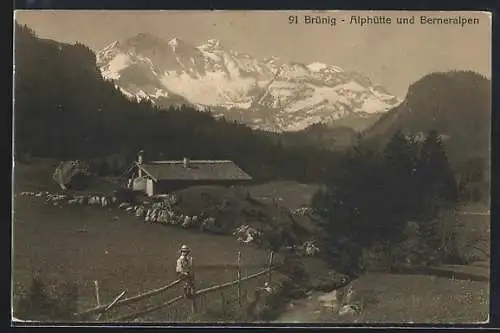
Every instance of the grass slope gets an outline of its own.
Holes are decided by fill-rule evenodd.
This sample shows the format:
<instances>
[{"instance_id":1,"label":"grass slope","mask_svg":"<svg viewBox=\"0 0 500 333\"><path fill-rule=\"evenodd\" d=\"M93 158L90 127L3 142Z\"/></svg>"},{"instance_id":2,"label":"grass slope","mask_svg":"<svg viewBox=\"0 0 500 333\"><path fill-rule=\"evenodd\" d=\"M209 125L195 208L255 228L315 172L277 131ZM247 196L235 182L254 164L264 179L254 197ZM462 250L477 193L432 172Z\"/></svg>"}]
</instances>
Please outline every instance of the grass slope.
<instances>
[{"instance_id":1,"label":"grass slope","mask_svg":"<svg viewBox=\"0 0 500 333\"><path fill-rule=\"evenodd\" d=\"M234 270L223 266L236 263L236 252L241 249L243 264L251 267L242 271L244 276L260 270L267 263L267 255L265 251L249 246L243 247L231 236L216 236L170 227L147 224L125 212L98 208L65 206L53 207L30 198L18 197L15 199L13 233L13 269L14 295L20 295L21 289L27 287L33 274L39 272L53 281L62 282L66 280L75 281L80 289L80 309L94 306L93 281L99 280L102 301L110 301L125 288L129 296L165 285L175 279L175 263L180 245L187 244L191 247L197 265L218 266L217 269L200 269L197 273L198 288L206 287L235 279L236 274ZM181 293L178 288L174 293L165 295L166 300ZM160 311L156 316L155 320L165 320Z\"/></svg>"},{"instance_id":2,"label":"grass slope","mask_svg":"<svg viewBox=\"0 0 500 333\"><path fill-rule=\"evenodd\" d=\"M196 277L198 289L236 279L236 271L225 266L236 263L236 252L242 250L243 276L259 271L267 264L267 252L252 246L243 246L230 236L218 236L167 226L147 224L125 212L114 208L106 209L98 207L61 205L53 206L45 204L43 200L21 196L18 192L43 190L61 192L51 177L57 161L45 159L34 159L29 163L17 163L15 167L15 185L13 235L13 258L14 306L18 298L29 285L33 274L37 273L54 282L75 281L79 288L79 309L95 307L94 280L99 281L102 302L109 302L123 290L127 290L126 297L162 286L175 279L175 262L180 244L187 244L192 248L195 262L198 267ZM250 189L253 197L267 204L266 199L272 197L285 198L290 208L308 204L316 187L289 182L281 182L255 186ZM195 187L184 191L185 204L201 205L197 201L202 190L215 194L217 188ZM184 320L180 309L176 315L162 310L143 319L163 322L166 318ZM175 297L181 292L177 289L152 301L155 303ZM262 278L245 284L244 289L249 290L258 284L262 284ZM96 191L95 182L90 191ZM215 303L220 301L217 293Z\"/></svg>"}]
</instances>

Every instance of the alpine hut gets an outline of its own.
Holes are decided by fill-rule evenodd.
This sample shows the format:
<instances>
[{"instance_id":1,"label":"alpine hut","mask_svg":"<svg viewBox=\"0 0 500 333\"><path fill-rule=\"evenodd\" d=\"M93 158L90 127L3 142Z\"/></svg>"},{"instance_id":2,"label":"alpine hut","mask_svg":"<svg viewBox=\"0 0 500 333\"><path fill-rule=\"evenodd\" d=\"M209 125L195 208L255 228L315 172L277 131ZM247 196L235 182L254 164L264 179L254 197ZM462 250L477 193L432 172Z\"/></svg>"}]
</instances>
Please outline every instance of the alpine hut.
<instances>
[{"instance_id":1,"label":"alpine hut","mask_svg":"<svg viewBox=\"0 0 500 333\"><path fill-rule=\"evenodd\" d=\"M133 190L143 192L150 196L166 193L188 187L198 185L211 185L228 186L235 185L252 180L250 176L237 166L234 162L227 160L192 160L186 157L182 160L156 161L151 161L145 162L143 158L143 152L141 151L138 156L137 160L128 171L129 181L129 185Z\"/></svg>"}]
</instances>

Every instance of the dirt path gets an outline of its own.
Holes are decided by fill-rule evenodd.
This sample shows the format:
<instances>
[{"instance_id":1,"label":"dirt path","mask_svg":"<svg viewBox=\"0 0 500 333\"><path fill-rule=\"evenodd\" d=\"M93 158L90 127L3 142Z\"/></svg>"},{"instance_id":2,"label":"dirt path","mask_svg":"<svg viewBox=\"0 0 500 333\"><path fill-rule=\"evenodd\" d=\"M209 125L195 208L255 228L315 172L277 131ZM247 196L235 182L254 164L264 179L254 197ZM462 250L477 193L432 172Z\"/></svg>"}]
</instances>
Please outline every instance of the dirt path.
<instances>
[{"instance_id":1,"label":"dirt path","mask_svg":"<svg viewBox=\"0 0 500 333\"><path fill-rule=\"evenodd\" d=\"M332 313L328 303L334 299L332 293L313 293L305 299L295 301L290 303L285 311L278 319L273 322L277 323L323 323L334 322L337 316Z\"/></svg>"}]
</instances>

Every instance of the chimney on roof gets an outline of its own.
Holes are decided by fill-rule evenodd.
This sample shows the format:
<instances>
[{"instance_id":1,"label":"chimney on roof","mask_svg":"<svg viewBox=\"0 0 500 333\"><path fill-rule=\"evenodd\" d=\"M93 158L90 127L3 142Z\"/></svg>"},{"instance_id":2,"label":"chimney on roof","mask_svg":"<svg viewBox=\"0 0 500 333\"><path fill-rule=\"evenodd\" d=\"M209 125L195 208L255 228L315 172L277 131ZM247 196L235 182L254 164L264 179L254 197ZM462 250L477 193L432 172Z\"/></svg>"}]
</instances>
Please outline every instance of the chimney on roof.
<instances>
[{"instance_id":1,"label":"chimney on roof","mask_svg":"<svg viewBox=\"0 0 500 333\"><path fill-rule=\"evenodd\" d=\"M143 156L144 152L142 149L140 152L139 150L137 161L138 164L142 164L143 162Z\"/></svg>"},{"instance_id":2,"label":"chimney on roof","mask_svg":"<svg viewBox=\"0 0 500 333\"><path fill-rule=\"evenodd\" d=\"M190 166L190 159L186 157L184 157L183 162L184 168L189 168Z\"/></svg>"}]
</instances>

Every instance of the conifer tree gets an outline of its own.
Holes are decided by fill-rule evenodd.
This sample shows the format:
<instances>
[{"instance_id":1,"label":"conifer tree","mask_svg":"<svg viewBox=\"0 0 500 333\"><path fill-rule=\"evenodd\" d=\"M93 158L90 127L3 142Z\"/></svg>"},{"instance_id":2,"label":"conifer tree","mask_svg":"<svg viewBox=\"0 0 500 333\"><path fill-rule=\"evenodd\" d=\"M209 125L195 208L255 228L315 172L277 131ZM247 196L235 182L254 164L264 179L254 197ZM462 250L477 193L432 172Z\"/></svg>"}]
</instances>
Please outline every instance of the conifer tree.
<instances>
[{"instance_id":1,"label":"conifer tree","mask_svg":"<svg viewBox=\"0 0 500 333\"><path fill-rule=\"evenodd\" d=\"M426 249L427 254L432 260L432 257L438 257L441 246L442 231L440 225L439 212L449 208L457 199L457 186L453 172L448 162L445 150L439 135L436 131L430 131L427 135L422 145L417 168L419 185L419 207L421 211L419 222L422 248Z\"/></svg>"},{"instance_id":2,"label":"conifer tree","mask_svg":"<svg viewBox=\"0 0 500 333\"><path fill-rule=\"evenodd\" d=\"M421 147L419 159L417 167L417 178L421 188L419 192L420 194L420 202L424 220L435 217L439 209L447 203L456 201L458 191L455 177L448 160L443 144L439 135L436 131L430 131L427 135Z\"/></svg>"}]
</instances>

